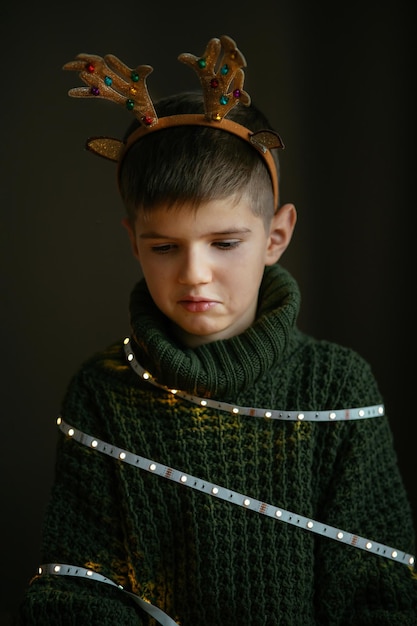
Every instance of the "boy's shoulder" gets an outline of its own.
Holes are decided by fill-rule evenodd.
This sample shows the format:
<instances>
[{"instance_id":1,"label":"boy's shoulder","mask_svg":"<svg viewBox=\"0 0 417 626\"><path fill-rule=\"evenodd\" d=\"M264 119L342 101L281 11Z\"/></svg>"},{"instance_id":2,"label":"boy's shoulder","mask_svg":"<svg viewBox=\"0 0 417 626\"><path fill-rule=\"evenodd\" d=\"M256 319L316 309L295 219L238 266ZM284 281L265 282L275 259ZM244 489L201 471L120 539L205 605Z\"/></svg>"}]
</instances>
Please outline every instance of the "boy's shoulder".
<instances>
[{"instance_id":1,"label":"boy's shoulder","mask_svg":"<svg viewBox=\"0 0 417 626\"><path fill-rule=\"evenodd\" d=\"M95 379L104 381L108 378L114 379L118 377L124 377L132 370L127 362L123 346L124 337L109 344L104 348L93 353L82 362L73 376L73 380L88 380L92 381Z\"/></svg>"},{"instance_id":2,"label":"boy's shoulder","mask_svg":"<svg viewBox=\"0 0 417 626\"><path fill-rule=\"evenodd\" d=\"M289 359L292 364L291 370L303 379L311 382L314 378L317 387L332 389L332 393L341 393L347 397L351 395L369 399L370 404L381 402L381 396L371 362L355 349L338 342L324 339L319 339L302 332L296 332L296 338Z\"/></svg>"},{"instance_id":3,"label":"boy's shoulder","mask_svg":"<svg viewBox=\"0 0 417 626\"><path fill-rule=\"evenodd\" d=\"M371 364L361 353L354 348L332 340L319 338L301 331L297 330L294 335L295 341L294 343L293 354L300 353L299 357L308 362L317 364L330 370L337 369L353 368L362 372L367 372L371 373Z\"/></svg>"}]
</instances>

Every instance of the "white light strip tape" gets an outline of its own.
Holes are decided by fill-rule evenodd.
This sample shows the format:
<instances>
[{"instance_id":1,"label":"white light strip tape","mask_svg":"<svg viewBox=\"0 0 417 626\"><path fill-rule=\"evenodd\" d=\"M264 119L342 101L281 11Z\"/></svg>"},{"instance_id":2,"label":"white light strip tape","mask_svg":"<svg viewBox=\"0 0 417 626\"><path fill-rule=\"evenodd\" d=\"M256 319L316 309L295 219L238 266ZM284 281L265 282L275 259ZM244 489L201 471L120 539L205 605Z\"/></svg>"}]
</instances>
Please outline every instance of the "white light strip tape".
<instances>
[{"instance_id":1,"label":"white light strip tape","mask_svg":"<svg viewBox=\"0 0 417 626\"><path fill-rule=\"evenodd\" d=\"M52 575L65 576L72 576L84 578L108 584L117 588L130 596L132 600L140 606L144 610L158 621L163 626L178 626L178 624L159 608L144 600L135 594L129 592L119 585L110 579L90 569L66 564L54 563L42 564L38 569L38 576Z\"/></svg>"},{"instance_id":2,"label":"white light strip tape","mask_svg":"<svg viewBox=\"0 0 417 626\"><path fill-rule=\"evenodd\" d=\"M228 502L290 524L311 532L333 539L337 541L398 562L413 567L415 562L415 557L402 551L326 524L311 519L250 497L193 476L117 447L86 434L70 426L59 417L57 423L61 431L81 444L151 473L160 476Z\"/></svg>"},{"instance_id":3,"label":"white light strip tape","mask_svg":"<svg viewBox=\"0 0 417 626\"><path fill-rule=\"evenodd\" d=\"M124 341L124 349L127 360L136 374L144 380L176 396L203 407L208 407L225 411L234 414L240 414L255 417L260 417L285 421L311 421L318 422L322 421L326 422L343 421L379 417L384 415L384 407L382 404L364 407L319 411L292 411L261 408L243 407L207 398L198 397L179 390L169 388L158 383L138 362L130 346L130 338L127 337Z\"/></svg>"}]
</instances>

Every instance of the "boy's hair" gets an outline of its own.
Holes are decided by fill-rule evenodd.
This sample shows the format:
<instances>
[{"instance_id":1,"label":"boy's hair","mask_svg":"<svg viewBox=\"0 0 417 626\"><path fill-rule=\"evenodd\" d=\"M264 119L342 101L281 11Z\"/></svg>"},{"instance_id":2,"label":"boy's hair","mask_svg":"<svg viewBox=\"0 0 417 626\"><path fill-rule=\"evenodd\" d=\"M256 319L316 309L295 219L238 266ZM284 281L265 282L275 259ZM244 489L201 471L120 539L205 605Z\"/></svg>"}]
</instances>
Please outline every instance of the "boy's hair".
<instances>
[{"instance_id":1,"label":"boy's hair","mask_svg":"<svg viewBox=\"0 0 417 626\"><path fill-rule=\"evenodd\" d=\"M163 129L141 138L128 150L120 166L119 175L120 192L129 218L133 222L139 210L147 212L158 206L178 207L185 203L190 204L196 209L202 202L221 199L234 195L238 198L244 194L248 195L254 214L261 216L268 224L274 212L274 198L270 175L261 155L246 141L224 130L203 126L177 126ZM187 91L164 98L154 104L159 117L190 113L204 113L203 99L200 93ZM248 106L236 106L228 113L228 118L253 131L272 128L264 114L252 104ZM128 128L125 139L140 125L136 119ZM273 156L279 173L278 157L274 149Z\"/></svg>"}]
</instances>

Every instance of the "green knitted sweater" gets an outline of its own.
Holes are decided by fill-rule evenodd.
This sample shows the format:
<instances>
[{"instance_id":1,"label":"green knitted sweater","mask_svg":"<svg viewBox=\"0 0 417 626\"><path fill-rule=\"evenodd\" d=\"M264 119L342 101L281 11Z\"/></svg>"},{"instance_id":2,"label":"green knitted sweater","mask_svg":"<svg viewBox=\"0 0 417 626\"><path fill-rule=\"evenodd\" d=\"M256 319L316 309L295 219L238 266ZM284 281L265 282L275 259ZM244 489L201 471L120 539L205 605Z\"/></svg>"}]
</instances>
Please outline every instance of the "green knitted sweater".
<instances>
[{"instance_id":1,"label":"green knitted sweater","mask_svg":"<svg viewBox=\"0 0 417 626\"><path fill-rule=\"evenodd\" d=\"M182 626L202 626L417 625L417 580L408 566L213 497L107 456L60 433L58 442L55 480L43 530L42 563L56 562L93 569L164 610ZM112 445L265 502L413 554L415 549L410 507L398 469L387 417L329 422L291 421L246 416L193 404L141 379L130 366L120 341L87 361L70 382L61 413L65 422ZM192 349L180 347L169 333L169 325L163 315L156 309L143 282L138 283L131 296L132 343L138 360L162 385L241 406L291 410L327 410L375 405L383 401L369 366L358 354L344 347L307 336L295 326L301 297L295 280L277 264L266 269L261 289L256 323L241 335ZM121 590L93 580L53 575L35 578L28 588L20 611L20 625L126 626L156 624Z\"/></svg>"}]
</instances>

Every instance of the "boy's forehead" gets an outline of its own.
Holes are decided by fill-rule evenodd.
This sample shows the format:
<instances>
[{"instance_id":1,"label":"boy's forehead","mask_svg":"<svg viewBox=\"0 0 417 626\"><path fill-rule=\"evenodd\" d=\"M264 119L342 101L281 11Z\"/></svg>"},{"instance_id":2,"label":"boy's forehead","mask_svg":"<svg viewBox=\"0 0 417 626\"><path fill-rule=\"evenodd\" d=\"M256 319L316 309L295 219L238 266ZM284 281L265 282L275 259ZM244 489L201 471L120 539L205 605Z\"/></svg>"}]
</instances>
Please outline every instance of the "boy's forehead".
<instances>
[{"instance_id":1,"label":"boy's forehead","mask_svg":"<svg viewBox=\"0 0 417 626\"><path fill-rule=\"evenodd\" d=\"M209 208L227 213L240 205L245 205L249 208L251 203L248 195L244 193L235 193L228 196L219 198L189 198L191 199L183 198L177 200L171 199L164 201L159 201L156 205L145 207L138 207L137 214L141 219L146 220L154 219L158 215L168 215L170 220L180 213L187 213L191 216L196 217Z\"/></svg>"},{"instance_id":2,"label":"boy's forehead","mask_svg":"<svg viewBox=\"0 0 417 626\"><path fill-rule=\"evenodd\" d=\"M243 224L262 219L252 211L250 199L245 195L239 196L233 195L225 198L199 202L184 201L180 203L170 204L160 204L156 207L148 209L139 209L136 218L136 224L144 233L151 230L155 232L161 231L162 227L170 226L173 230L179 222L185 223L191 227L202 226L209 226L215 232L228 232L232 229L241 230L245 228Z\"/></svg>"}]
</instances>

